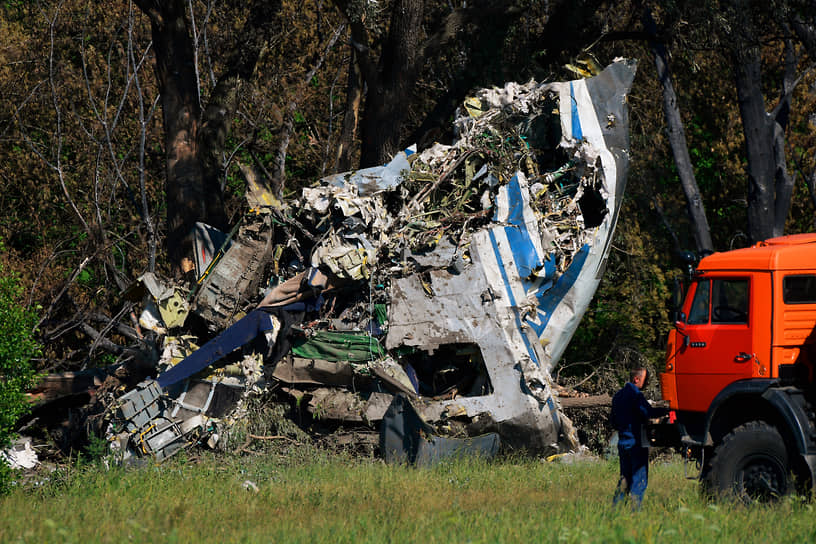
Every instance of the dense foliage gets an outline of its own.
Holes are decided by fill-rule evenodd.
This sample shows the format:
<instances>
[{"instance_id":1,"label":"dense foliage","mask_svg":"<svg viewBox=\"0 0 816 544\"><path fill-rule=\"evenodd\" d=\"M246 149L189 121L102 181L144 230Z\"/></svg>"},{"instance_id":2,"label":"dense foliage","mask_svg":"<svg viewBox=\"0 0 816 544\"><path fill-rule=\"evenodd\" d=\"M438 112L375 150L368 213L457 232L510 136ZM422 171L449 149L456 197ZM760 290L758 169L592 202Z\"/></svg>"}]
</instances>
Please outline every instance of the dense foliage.
<instances>
[{"instance_id":1,"label":"dense foliage","mask_svg":"<svg viewBox=\"0 0 816 544\"><path fill-rule=\"evenodd\" d=\"M0 266L0 375L2 379L0 383L0 444L6 444L20 415L28 411L29 407L24 393L26 389L31 387L36 374L32 366L32 359L39 355L40 347L35 337L37 317L36 313L20 305L22 290L17 277L7 274Z\"/></svg>"},{"instance_id":2,"label":"dense foliage","mask_svg":"<svg viewBox=\"0 0 816 544\"><path fill-rule=\"evenodd\" d=\"M8 445L19 417L29 411L29 405L24 391L33 385L36 374L32 364L32 358L39 356L40 348L35 336L37 317L36 313L21 306L22 287L15 275L7 273L0 265L0 448ZM0 494L4 491L8 482L8 468L4 461L0 460Z\"/></svg>"}]
</instances>

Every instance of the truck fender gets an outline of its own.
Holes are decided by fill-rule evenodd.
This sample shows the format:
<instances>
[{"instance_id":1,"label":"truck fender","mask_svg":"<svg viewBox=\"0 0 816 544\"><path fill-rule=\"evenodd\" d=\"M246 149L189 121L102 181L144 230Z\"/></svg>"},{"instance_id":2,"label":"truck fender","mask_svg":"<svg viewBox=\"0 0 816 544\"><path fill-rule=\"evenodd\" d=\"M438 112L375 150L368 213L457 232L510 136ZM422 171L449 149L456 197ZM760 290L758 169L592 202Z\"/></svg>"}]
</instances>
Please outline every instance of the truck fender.
<instances>
[{"instance_id":1,"label":"truck fender","mask_svg":"<svg viewBox=\"0 0 816 544\"><path fill-rule=\"evenodd\" d=\"M705 420L702 446L714 446L713 439L711 435L712 424L717 421L722 417L722 411L729 405L740 399L755 399L763 395L775 381L770 379L752 379L733 382L721 390L710 404Z\"/></svg>"},{"instance_id":2,"label":"truck fender","mask_svg":"<svg viewBox=\"0 0 816 544\"><path fill-rule=\"evenodd\" d=\"M816 451L816 445L813 441L813 429L805 409L805 400L801 391L794 388L769 388L762 395L776 410L786 428L788 436L793 439L798 453L805 455Z\"/></svg>"},{"instance_id":3,"label":"truck fender","mask_svg":"<svg viewBox=\"0 0 816 544\"><path fill-rule=\"evenodd\" d=\"M796 473L801 476L807 476L811 486L816 485L816 432L813 425L813 413L801 390L793 387L770 388L762 395L777 411L783 423L787 428L786 434L795 442L799 457L799 463L791 452Z\"/></svg>"}]
</instances>

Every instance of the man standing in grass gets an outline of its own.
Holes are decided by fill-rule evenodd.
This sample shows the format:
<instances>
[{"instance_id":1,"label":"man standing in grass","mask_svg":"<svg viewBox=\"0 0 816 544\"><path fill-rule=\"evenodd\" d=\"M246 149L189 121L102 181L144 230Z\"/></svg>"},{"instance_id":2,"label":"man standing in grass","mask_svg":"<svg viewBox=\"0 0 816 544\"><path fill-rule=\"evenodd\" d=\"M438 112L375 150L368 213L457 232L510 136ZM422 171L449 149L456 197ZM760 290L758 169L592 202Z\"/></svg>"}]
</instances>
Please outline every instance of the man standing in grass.
<instances>
[{"instance_id":1,"label":"man standing in grass","mask_svg":"<svg viewBox=\"0 0 816 544\"><path fill-rule=\"evenodd\" d=\"M651 407L640 390L646 385L648 377L647 368L637 367L630 372L630 380L613 396L612 403L611 421L618 434L618 449L620 465L620 479L612 503L617 504L629 494L633 497L634 507L640 508L648 482L648 465L649 449L641 445L642 426L648 418L660 416L659 411Z\"/></svg>"}]
</instances>

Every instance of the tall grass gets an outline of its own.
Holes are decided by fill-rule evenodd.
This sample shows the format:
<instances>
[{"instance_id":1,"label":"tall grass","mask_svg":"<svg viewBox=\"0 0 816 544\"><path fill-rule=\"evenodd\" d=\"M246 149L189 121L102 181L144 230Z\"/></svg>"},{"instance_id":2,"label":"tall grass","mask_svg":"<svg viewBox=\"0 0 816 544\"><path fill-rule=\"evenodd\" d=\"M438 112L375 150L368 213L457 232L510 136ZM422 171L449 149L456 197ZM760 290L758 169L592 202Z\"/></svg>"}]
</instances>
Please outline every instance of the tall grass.
<instances>
[{"instance_id":1,"label":"tall grass","mask_svg":"<svg viewBox=\"0 0 816 544\"><path fill-rule=\"evenodd\" d=\"M276 458L208 458L196 463L177 460L136 470L89 468L51 477L50 481L34 489L18 489L0 501L0 541L5 542L522 542L800 542L816 540L813 505L793 497L769 506L748 507L728 503L708 504L699 497L695 482L684 479L680 462L659 462L652 465L649 488L642 511L611 507L611 496L618 477L615 460L563 464L516 458L497 461L467 460L442 464L432 469L387 466L378 461L317 453L306 459Z\"/></svg>"}]
</instances>

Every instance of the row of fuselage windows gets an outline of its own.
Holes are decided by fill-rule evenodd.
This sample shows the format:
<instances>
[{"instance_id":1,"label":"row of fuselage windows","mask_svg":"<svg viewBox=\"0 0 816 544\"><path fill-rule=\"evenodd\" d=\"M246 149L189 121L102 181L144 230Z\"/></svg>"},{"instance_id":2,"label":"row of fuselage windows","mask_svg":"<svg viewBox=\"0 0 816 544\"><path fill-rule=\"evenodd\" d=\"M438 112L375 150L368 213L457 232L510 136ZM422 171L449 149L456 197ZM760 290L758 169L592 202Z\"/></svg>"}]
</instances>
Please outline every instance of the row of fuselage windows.
<instances>
[{"instance_id":1,"label":"row of fuselage windows","mask_svg":"<svg viewBox=\"0 0 816 544\"><path fill-rule=\"evenodd\" d=\"M709 322L724 324L747 324L749 313L749 281L745 279L713 279L698 282L688 319L688 324L704 324ZM783 278L783 300L785 304L816 304L816 275L791 275Z\"/></svg>"}]
</instances>

